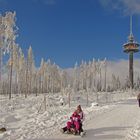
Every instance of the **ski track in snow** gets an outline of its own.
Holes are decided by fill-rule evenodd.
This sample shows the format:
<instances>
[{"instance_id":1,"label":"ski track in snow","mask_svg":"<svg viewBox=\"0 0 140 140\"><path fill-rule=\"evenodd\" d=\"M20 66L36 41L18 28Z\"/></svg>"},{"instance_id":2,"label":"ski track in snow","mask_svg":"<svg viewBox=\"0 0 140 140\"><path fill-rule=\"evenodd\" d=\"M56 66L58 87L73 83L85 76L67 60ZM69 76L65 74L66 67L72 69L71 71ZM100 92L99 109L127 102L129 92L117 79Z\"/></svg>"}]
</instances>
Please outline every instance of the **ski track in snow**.
<instances>
[{"instance_id":1,"label":"ski track in snow","mask_svg":"<svg viewBox=\"0 0 140 140\"><path fill-rule=\"evenodd\" d=\"M130 99L128 100L118 104L115 108L109 111L99 115L96 117L95 117L89 121L87 123L85 128L87 133L85 137L84 137L81 139L88 140L125 140L128 133L139 119L140 113L140 108L138 108L137 103L138 102L134 99ZM59 133L54 137L47 140L66 140L64 139L71 140L78 140L82 138L79 136L68 135ZM136 138L132 140L140 140L140 138L138 137L134 137ZM38 139L41 140L46 140L44 139Z\"/></svg>"}]
</instances>

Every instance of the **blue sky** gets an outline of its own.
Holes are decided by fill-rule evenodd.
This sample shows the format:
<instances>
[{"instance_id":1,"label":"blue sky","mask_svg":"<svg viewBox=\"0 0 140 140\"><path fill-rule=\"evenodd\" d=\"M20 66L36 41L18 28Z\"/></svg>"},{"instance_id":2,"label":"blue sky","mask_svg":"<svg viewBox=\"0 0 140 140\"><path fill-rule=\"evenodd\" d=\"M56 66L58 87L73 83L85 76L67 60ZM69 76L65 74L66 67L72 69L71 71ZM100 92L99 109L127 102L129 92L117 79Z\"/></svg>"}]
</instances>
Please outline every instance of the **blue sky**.
<instances>
[{"instance_id":1,"label":"blue sky","mask_svg":"<svg viewBox=\"0 0 140 140\"><path fill-rule=\"evenodd\" d=\"M34 55L36 61L36 65L38 66L42 57L46 60L50 58L54 62L63 68L73 67L76 61L79 63L83 60L92 60L92 58L98 59L102 59L106 57L109 60L113 60L126 59L128 58L127 54L124 54L122 46L127 40L129 33L129 17L127 13L126 15L126 10L129 10L130 5L126 4L120 2L121 8L118 8L118 3L112 3L115 1L113 0L50 0L0 0L0 10L2 14L6 11L16 11L16 15L17 19L16 23L19 28L17 41L25 53L27 53L27 48L31 45L33 49ZM139 8L133 18L133 32L135 37L138 42L140 42L140 21ZM139 58L140 56L139 52L134 57ZM122 13L122 9L125 9ZM138 0L133 0L136 2Z\"/></svg>"}]
</instances>

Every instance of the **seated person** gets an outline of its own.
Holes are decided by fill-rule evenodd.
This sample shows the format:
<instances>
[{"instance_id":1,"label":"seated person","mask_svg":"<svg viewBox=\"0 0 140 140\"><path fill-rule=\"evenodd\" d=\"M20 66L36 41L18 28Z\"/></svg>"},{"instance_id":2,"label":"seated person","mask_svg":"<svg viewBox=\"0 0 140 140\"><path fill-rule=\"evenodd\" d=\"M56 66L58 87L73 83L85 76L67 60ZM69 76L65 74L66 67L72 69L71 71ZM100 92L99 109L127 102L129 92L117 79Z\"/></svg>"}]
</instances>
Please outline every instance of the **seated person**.
<instances>
[{"instance_id":1,"label":"seated person","mask_svg":"<svg viewBox=\"0 0 140 140\"><path fill-rule=\"evenodd\" d=\"M78 115L77 110L72 114L71 118L70 116L70 121L67 122L67 132L69 133L71 131L75 134L81 132L79 131L80 127L80 121L81 123L80 119L80 115Z\"/></svg>"},{"instance_id":2,"label":"seated person","mask_svg":"<svg viewBox=\"0 0 140 140\"><path fill-rule=\"evenodd\" d=\"M67 129L69 133L70 129L71 127L74 131L74 129L73 129L74 127L78 134L79 132L79 135L82 131L83 133L82 124L85 119L85 116L80 105L78 105L76 110L70 118L71 118L71 120L67 122L67 126L61 129L60 131L63 133L67 131ZM76 118L78 119L74 119L78 121L73 122L72 119L72 117L75 117L73 116L76 111L76 114L74 115L78 116Z\"/></svg>"}]
</instances>

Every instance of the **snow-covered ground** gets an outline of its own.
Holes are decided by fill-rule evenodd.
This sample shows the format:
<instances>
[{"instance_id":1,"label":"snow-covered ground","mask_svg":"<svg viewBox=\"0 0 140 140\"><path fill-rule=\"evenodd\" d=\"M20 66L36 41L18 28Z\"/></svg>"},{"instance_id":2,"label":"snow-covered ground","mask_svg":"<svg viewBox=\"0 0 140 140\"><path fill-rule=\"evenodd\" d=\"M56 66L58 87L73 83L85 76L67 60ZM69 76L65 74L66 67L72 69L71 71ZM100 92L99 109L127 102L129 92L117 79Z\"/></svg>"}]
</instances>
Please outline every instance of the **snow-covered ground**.
<instances>
[{"instance_id":1,"label":"snow-covered ground","mask_svg":"<svg viewBox=\"0 0 140 140\"><path fill-rule=\"evenodd\" d=\"M67 121L77 105L80 104L82 105L84 111L86 116L86 120L84 124L84 129L88 129L90 120L91 120L97 116L102 116L102 114L107 114L107 112L110 112L116 108L118 108L117 112L118 110L119 112L118 104L120 99L124 99L129 97L131 96L127 93L123 93L119 92L121 93L114 93L109 96L110 93L104 93L99 93L99 101L103 101L102 97L103 98L107 98L104 96L108 94L108 97L106 101L110 101L111 103L107 102L107 104L103 103L104 104L99 104L99 106L93 106L91 105L93 100L95 100L96 99L91 99L95 96L91 96L89 100L89 106L86 106L86 96L82 98L78 96L74 98L73 96L72 100L70 109L67 103L67 99L64 99L66 104L62 107L59 102L61 97L59 94L47 94L45 95L46 103L46 105L44 101L44 95L40 95L36 97L32 95L30 96L26 99L22 96L17 96L12 99L9 101L7 98L3 97L0 98L0 127L4 126L8 130L4 133L0 133L0 140L29 140L34 139L32 140L38 139L36 140L47 139L48 139L54 136L58 129L59 129L64 126L65 126L66 121ZM109 118L107 118L107 122L109 122ZM118 102L113 102L114 100L114 99ZM94 126L93 124L93 128L94 130ZM104 126L106 125L105 123Z\"/></svg>"},{"instance_id":2,"label":"snow-covered ground","mask_svg":"<svg viewBox=\"0 0 140 140\"><path fill-rule=\"evenodd\" d=\"M87 121L86 124L86 131L87 133L85 137L84 136L84 140L125 140L126 139L126 135L128 135L128 132L131 130L135 123L139 120L140 112L139 108L138 108L136 99L128 99L128 100L117 103L117 105L110 110L106 111L106 112L99 115L95 115L92 119ZM56 137L52 137L53 140L66 140L64 139L73 140L78 140L82 139L80 137L76 137L72 135L64 135L59 133ZM134 131L135 132L131 131L131 135L133 138L127 140L140 140L140 138L137 132L139 131L139 124L135 127Z\"/></svg>"},{"instance_id":3,"label":"snow-covered ground","mask_svg":"<svg viewBox=\"0 0 140 140\"><path fill-rule=\"evenodd\" d=\"M139 120L136 124L130 131L126 137L126 140L140 140L140 122Z\"/></svg>"}]
</instances>

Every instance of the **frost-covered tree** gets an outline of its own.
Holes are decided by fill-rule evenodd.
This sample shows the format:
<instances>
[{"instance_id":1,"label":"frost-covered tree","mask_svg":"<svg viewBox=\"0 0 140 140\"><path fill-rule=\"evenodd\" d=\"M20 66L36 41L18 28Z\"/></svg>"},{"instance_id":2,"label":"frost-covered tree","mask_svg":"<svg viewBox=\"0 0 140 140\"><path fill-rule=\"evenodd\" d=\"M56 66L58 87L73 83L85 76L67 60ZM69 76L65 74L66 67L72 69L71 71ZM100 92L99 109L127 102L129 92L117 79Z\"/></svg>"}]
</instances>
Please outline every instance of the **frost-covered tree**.
<instances>
[{"instance_id":1,"label":"frost-covered tree","mask_svg":"<svg viewBox=\"0 0 140 140\"><path fill-rule=\"evenodd\" d=\"M10 49L10 64L9 62L10 66L10 75L9 88L10 92L9 90L9 99L11 99L12 89L12 84L13 68L13 49L16 44L15 41L17 34L16 36L17 28L17 27L15 23L15 17L16 13L14 12L15 13L9 12L7 12L5 16L3 21L5 26L5 38L6 46L7 44L9 51Z\"/></svg>"},{"instance_id":2,"label":"frost-covered tree","mask_svg":"<svg viewBox=\"0 0 140 140\"><path fill-rule=\"evenodd\" d=\"M6 12L6 14L4 15L0 15L0 89L1 91L2 75L2 70L3 54L6 54L4 53L9 52L9 50L12 50L12 46L14 46L14 44L16 36L16 31L17 29L15 23L15 11L14 13L10 12ZM11 55L10 55L12 59L12 51L11 51ZM9 99L11 95L9 93ZM11 90L10 91L11 93Z\"/></svg>"},{"instance_id":3,"label":"frost-covered tree","mask_svg":"<svg viewBox=\"0 0 140 140\"><path fill-rule=\"evenodd\" d=\"M15 94L18 90L19 74L19 47L16 43L13 47L13 70L14 70L13 74L15 78L14 80L13 78L14 82L14 92Z\"/></svg>"},{"instance_id":4,"label":"frost-covered tree","mask_svg":"<svg viewBox=\"0 0 140 140\"><path fill-rule=\"evenodd\" d=\"M28 50L27 63L26 61L27 65L27 77L28 81L27 79L28 87L28 91L30 95L32 91L32 83L34 82L33 79L34 72L35 68L34 61L34 57L31 45Z\"/></svg>"},{"instance_id":5,"label":"frost-covered tree","mask_svg":"<svg viewBox=\"0 0 140 140\"><path fill-rule=\"evenodd\" d=\"M92 91L96 91L96 87L97 83L96 85L97 73L97 71L96 62L94 58L91 65L91 69L90 67L91 71L91 89Z\"/></svg>"},{"instance_id":6,"label":"frost-covered tree","mask_svg":"<svg viewBox=\"0 0 140 140\"><path fill-rule=\"evenodd\" d=\"M52 92L55 92L60 91L61 83L61 78L59 72L59 67L55 64L53 64L52 67L52 74L51 72L52 81L51 79L52 83L51 84Z\"/></svg>"},{"instance_id":7,"label":"frost-covered tree","mask_svg":"<svg viewBox=\"0 0 140 140\"><path fill-rule=\"evenodd\" d=\"M3 50L3 42L4 44L3 39L4 33L3 22L3 18L0 14L0 93L2 93L2 77L1 79L2 73L2 64Z\"/></svg>"},{"instance_id":8,"label":"frost-covered tree","mask_svg":"<svg viewBox=\"0 0 140 140\"><path fill-rule=\"evenodd\" d=\"M2 73L2 60L3 54L4 44L4 40L3 40L5 33L4 35L5 31L3 20L4 17L1 15L0 16L0 82L2 81L1 77ZM0 86L0 91L1 89L1 88ZM1 85L1 83L0 84Z\"/></svg>"},{"instance_id":9,"label":"frost-covered tree","mask_svg":"<svg viewBox=\"0 0 140 140\"><path fill-rule=\"evenodd\" d=\"M78 65L76 61L74 68L74 74L73 83L72 83L74 91L77 92L79 88L79 85L78 76L79 78L78 73Z\"/></svg>"},{"instance_id":10,"label":"frost-covered tree","mask_svg":"<svg viewBox=\"0 0 140 140\"><path fill-rule=\"evenodd\" d=\"M131 82L130 83L130 78L127 76L125 80L124 88L126 89L130 88Z\"/></svg>"},{"instance_id":11,"label":"frost-covered tree","mask_svg":"<svg viewBox=\"0 0 140 140\"><path fill-rule=\"evenodd\" d=\"M39 91L40 93L44 93L45 92L45 88L46 84L45 86L46 82L46 76L47 72L46 74L47 66L47 65L43 58L42 57L41 62L39 70L39 74L38 72L39 76L38 74L39 78L39 82L38 80L39 84Z\"/></svg>"},{"instance_id":12,"label":"frost-covered tree","mask_svg":"<svg viewBox=\"0 0 140 140\"><path fill-rule=\"evenodd\" d=\"M107 89L107 61L105 57L103 64L104 64L104 91L108 90Z\"/></svg>"},{"instance_id":13,"label":"frost-covered tree","mask_svg":"<svg viewBox=\"0 0 140 140\"><path fill-rule=\"evenodd\" d=\"M121 88L121 85L119 77L116 77L113 73L112 75L112 91L117 90Z\"/></svg>"},{"instance_id":14,"label":"frost-covered tree","mask_svg":"<svg viewBox=\"0 0 140 140\"><path fill-rule=\"evenodd\" d=\"M60 85L61 83L60 90L61 91L62 91L66 88L68 84L67 73L65 70L61 70L60 73L60 77L61 81Z\"/></svg>"},{"instance_id":15,"label":"frost-covered tree","mask_svg":"<svg viewBox=\"0 0 140 140\"><path fill-rule=\"evenodd\" d=\"M27 92L26 91L26 85L25 87L26 83L26 66L25 57L23 53L21 48L19 48L19 61L18 65L19 63L18 70L18 91L17 91L19 94Z\"/></svg>"},{"instance_id":16,"label":"frost-covered tree","mask_svg":"<svg viewBox=\"0 0 140 140\"><path fill-rule=\"evenodd\" d=\"M136 83L136 87L134 88L139 89L140 89L140 77L138 75Z\"/></svg>"}]
</instances>

